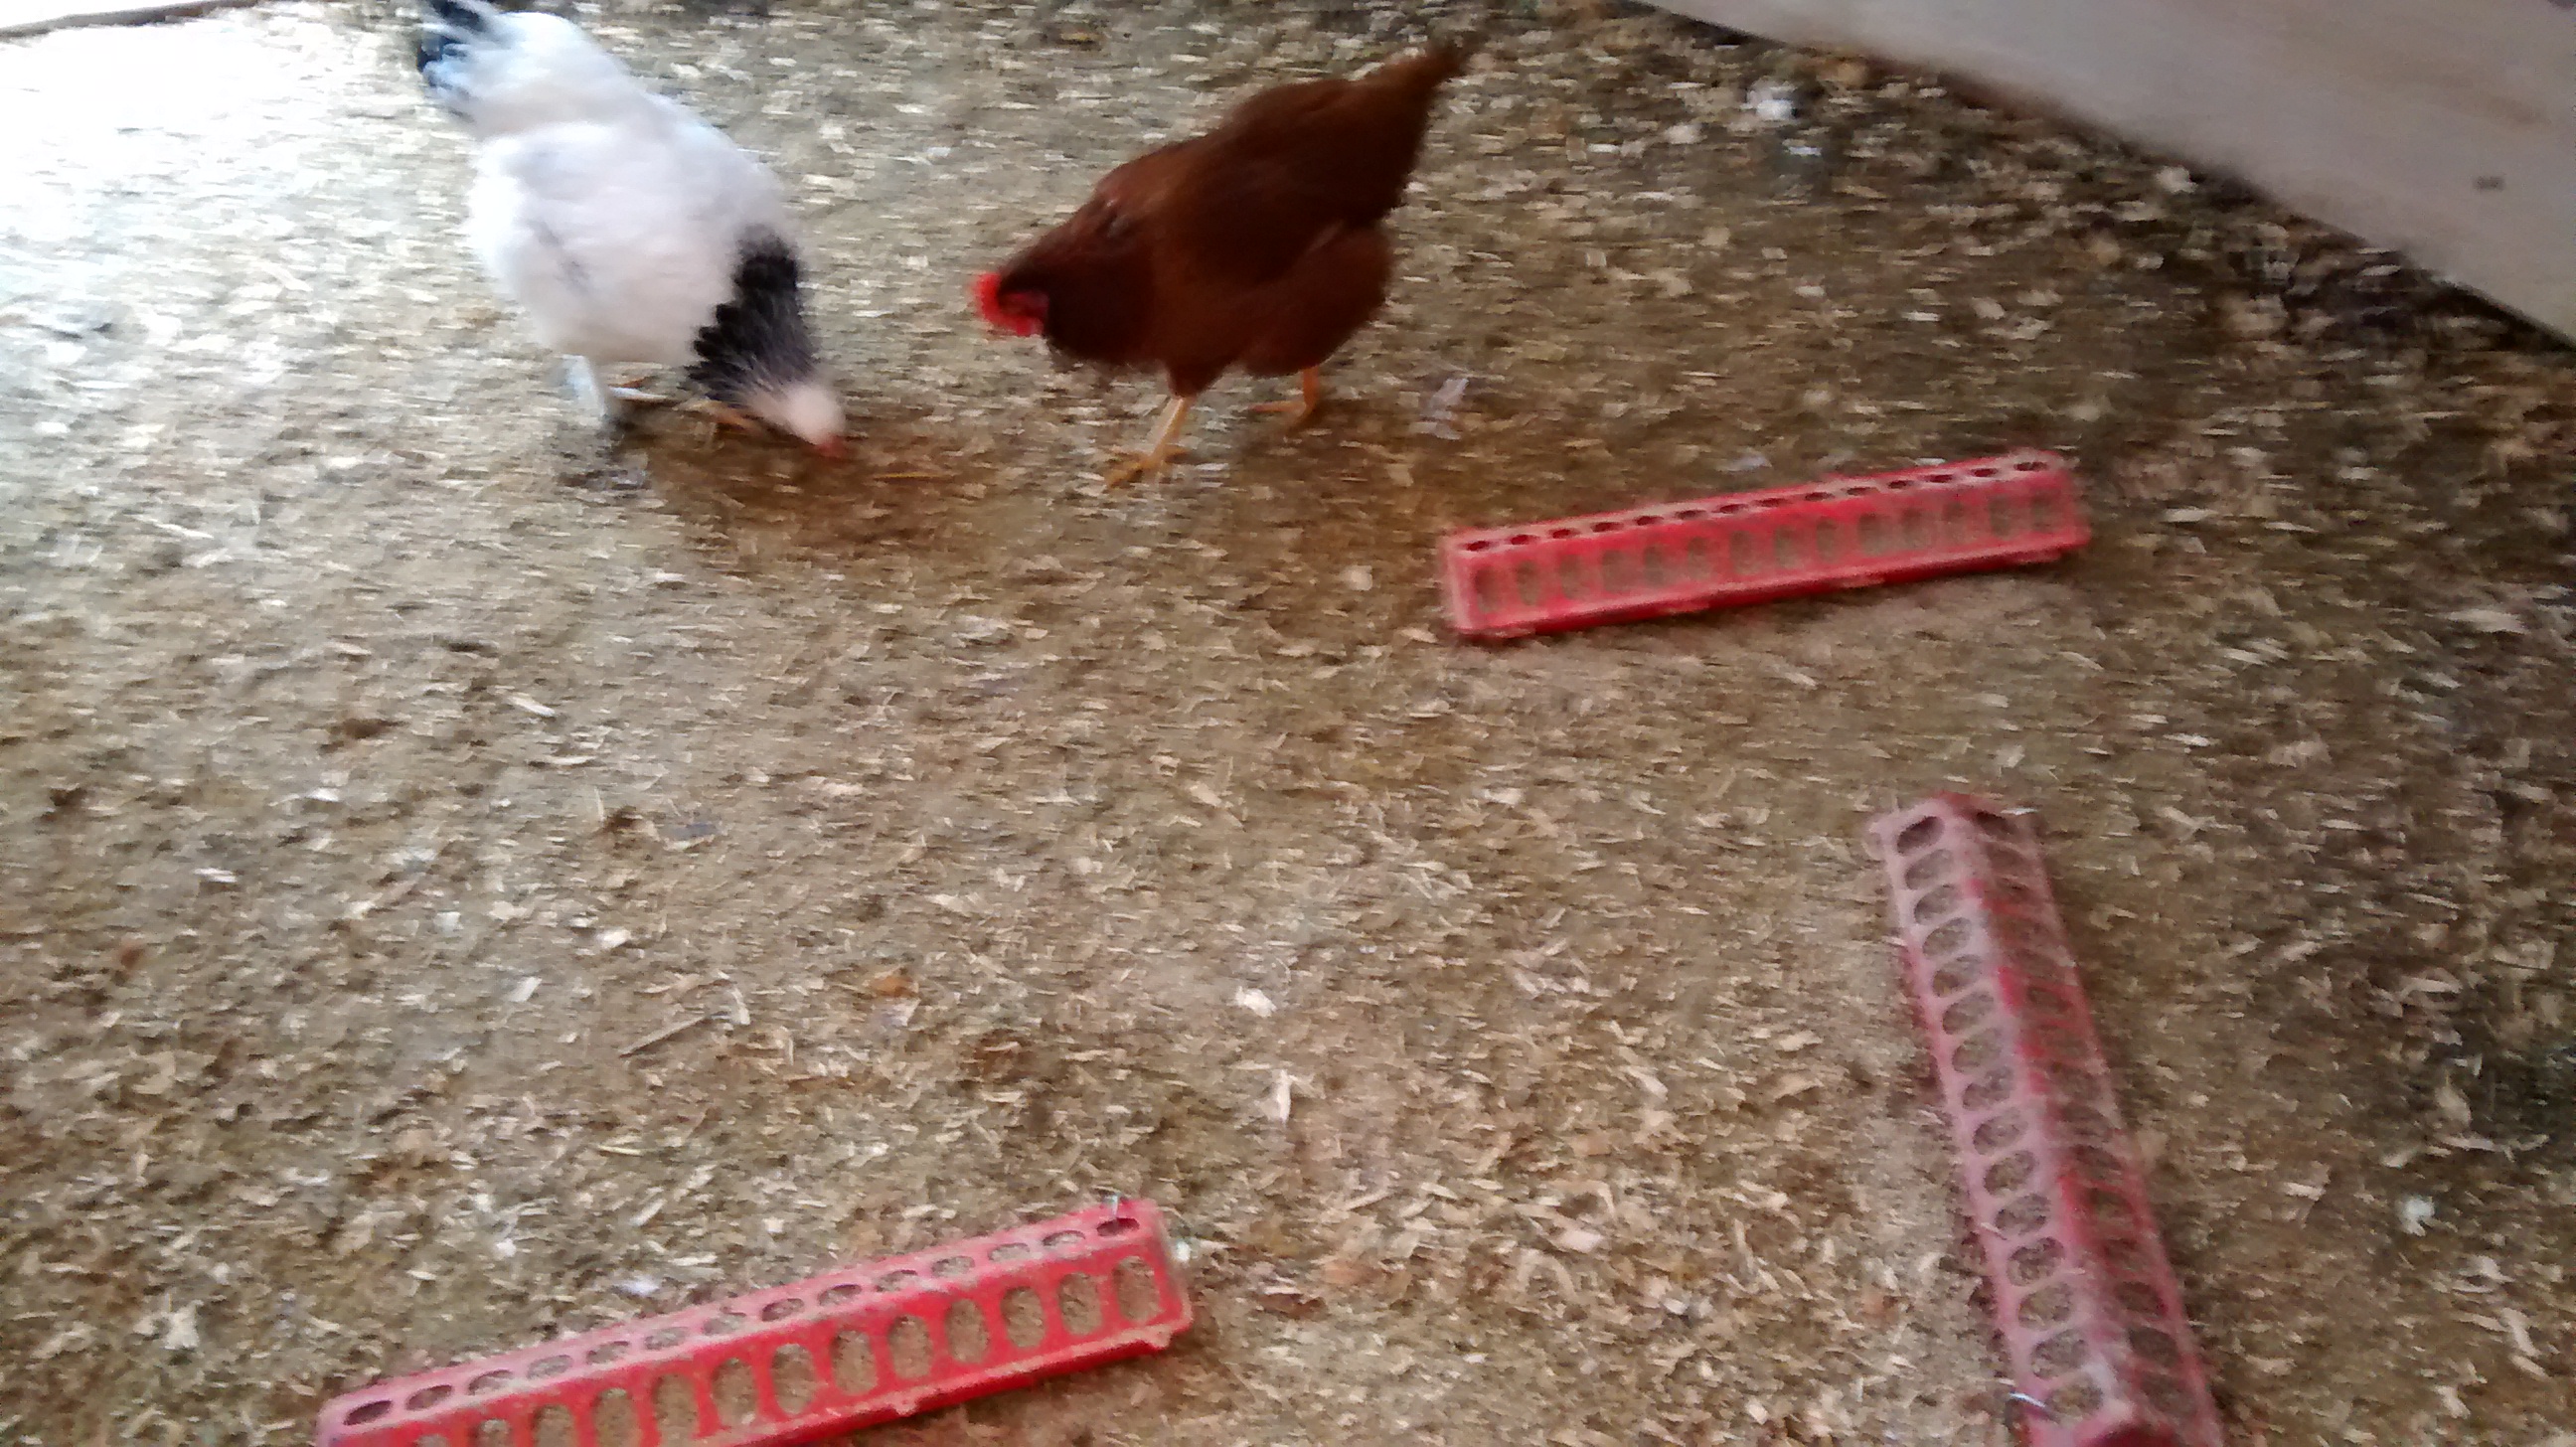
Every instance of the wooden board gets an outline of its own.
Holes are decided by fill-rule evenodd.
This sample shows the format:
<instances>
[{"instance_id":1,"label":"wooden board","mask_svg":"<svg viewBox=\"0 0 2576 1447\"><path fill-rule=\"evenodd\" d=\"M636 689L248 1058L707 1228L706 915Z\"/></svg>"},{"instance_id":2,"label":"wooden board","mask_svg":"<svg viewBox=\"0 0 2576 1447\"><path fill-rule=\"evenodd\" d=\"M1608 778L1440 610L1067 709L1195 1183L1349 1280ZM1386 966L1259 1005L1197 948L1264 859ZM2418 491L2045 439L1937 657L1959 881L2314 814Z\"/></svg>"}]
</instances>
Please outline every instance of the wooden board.
<instances>
[{"instance_id":1,"label":"wooden board","mask_svg":"<svg viewBox=\"0 0 2576 1447\"><path fill-rule=\"evenodd\" d=\"M2024 103L2102 127L2147 149L2243 182L2292 209L2403 254L2418 265L2576 341L2576 0L1976 0L1658 0L1671 10L1774 39L1866 54L1959 77Z\"/></svg>"}]
</instances>

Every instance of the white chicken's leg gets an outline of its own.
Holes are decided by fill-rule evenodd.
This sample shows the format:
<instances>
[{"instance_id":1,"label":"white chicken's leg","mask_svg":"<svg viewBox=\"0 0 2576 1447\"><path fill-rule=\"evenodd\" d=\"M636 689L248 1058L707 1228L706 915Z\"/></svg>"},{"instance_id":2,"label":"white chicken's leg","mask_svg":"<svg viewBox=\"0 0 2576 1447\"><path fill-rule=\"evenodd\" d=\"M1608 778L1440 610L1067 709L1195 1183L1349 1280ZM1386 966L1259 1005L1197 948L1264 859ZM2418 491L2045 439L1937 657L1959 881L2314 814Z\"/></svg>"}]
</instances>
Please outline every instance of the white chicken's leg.
<instances>
[{"instance_id":1,"label":"white chicken's leg","mask_svg":"<svg viewBox=\"0 0 2576 1447\"><path fill-rule=\"evenodd\" d=\"M717 423L757 432L758 425L738 410L707 399L679 399L640 388L602 384L600 368L587 357L567 356L566 371L570 388L579 403L603 431L613 430L629 419L629 407L669 406L711 417Z\"/></svg>"},{"instance_id":2,"label":"white chicken's leg","mask_svg":"<svg viewBox=\"0 0 2576 1447\"><path fill-rule=\"evenodd\" d=\"M670 403L675 410L687 412L705 420L704 441L711 445L721 430L730 429L756 434L763 431L763 425L749 415L730 405L710 398L694 398Z\"/></svg>"},{"instance_id":3,"label":"white chicken's leg","mask_svg":"<svg viewBox=\"0 0 2576 1447\"><path fill-rule=\"evenodd\" d=\"M600 392L611 403L622 403L631 408L659 407L692 414L709 419L716 424L755 433L763 430L761 424L738 408L710 398L698 397L682 398L640 387L610 385Z\"/></svg>"},{"instance_id":4,"label":"white chicken's leg","mask_svg":"<svg viewBox=\"0 0 2576 1447\"><path fill-rule=\"evenodd\" d=\"M576 400L599 428L608 429L616 420L609 398L600 385L595 368L588 358L570 355L566 360L566 372L568 384Z\"/></svg>"},{"instance_id":5,"label":"white chicken's leg","mask_svg":"<svg viewBox=\"0 0 2576 1447\"><path fill-rule=\"evenodd\" d=\"M603 393L613 401L638 406L670 405L675 399L642 384L647 373L631 367L624 369L594 369L594 373L601 380Z\"/></svg>"}]
</instances>

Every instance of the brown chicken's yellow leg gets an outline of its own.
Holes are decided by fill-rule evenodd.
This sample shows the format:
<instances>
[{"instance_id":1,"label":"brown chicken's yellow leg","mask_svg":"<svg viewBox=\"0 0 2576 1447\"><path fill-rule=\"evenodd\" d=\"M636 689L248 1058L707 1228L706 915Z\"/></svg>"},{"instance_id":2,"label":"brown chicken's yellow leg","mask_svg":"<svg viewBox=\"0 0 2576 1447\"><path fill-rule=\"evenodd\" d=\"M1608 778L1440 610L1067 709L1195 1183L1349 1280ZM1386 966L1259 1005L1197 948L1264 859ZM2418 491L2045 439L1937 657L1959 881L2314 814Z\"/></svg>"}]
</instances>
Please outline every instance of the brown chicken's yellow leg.
<instances>
[{"instance_id":1,"label":"brown chicken's yellow leg","mask_svg":"<svg viewBox=\"0 0 2576 1447\"><path fill-rule=\"evenodd\" d=\"M1287 414L1287 428L1293 429L1304 426L1313 419L1322 406L1323 394L1319 368L1306 368L1299 375L1301 394L1299 399L1257 404L1251 410L1258 412Z\"/></svg>"},{"instance_id":2,"label":"brown chicken's yellow leg","mask_svg":"<svg viewBox=\"0 0 2576 1447\"><path fill-rule=\"evenodd\" d=\"M1176 440L1195 400L1191 396L1176 395L1161 413L1153 438L1144 454L1124 458L1109 470L1102 480L1106 486L1117 486L1129 481L1158 477L1181 450Z\"/></svg>"}]
</instances>

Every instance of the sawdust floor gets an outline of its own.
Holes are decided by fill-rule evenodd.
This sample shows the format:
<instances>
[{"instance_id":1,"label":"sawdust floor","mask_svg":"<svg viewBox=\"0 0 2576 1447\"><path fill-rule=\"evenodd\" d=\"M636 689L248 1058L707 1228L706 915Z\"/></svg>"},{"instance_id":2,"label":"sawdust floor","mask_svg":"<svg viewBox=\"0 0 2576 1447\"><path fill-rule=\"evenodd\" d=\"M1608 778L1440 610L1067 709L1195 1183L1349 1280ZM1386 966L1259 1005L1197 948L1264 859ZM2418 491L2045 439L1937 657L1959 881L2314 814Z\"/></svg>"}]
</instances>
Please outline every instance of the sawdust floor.
<instances>
[{"instance_id":1,"label":"sawdust floor","mask_svg":"<svg viewBox=\"0 0 2576 1447\"><path fill-rule=\"evenodd\" d=\"M1399 299L1335 371L1331 424L1284 439L1230 385L1193 428L1198 467L1107 496L1090 479L1158 400L978 334L962 282L1119 158L1261 80L1386 54L1399 8L1192 5L593 12L609 41L781 164L816 235L819 316L863 426L845 466L669 417L606 463L455 244L465 150L417 97L395 9L290 4L161 27L61 33L0 50L0 619L0 1437L31 1445L298 1441L325 1395L374 1379L1098 1200L1150 1194L1187 1221L1203 1324L1171 1353L884 1431L887 1443L2000 1442L2005 1403L1916 1033L1894 983L1862 821L1928 788L1990 788L2042 811L2057 881L2235 1441L2562 1444L2576 1415L2576 1025L2570 1011L2569 355L2364 265L2272 214L2045 125L1648 15L1516 17L1445 110L1410 209ZM2097 544L2060 567L1482 650L1443 635L1427 559L1442 529L2026 444L2068 448L2091 477ZM1822 163L1743 120L1747 84L1804 75ZM1425 396L1464 373L1454 439L1418 429Z\"/></svg>"}]
</instances>

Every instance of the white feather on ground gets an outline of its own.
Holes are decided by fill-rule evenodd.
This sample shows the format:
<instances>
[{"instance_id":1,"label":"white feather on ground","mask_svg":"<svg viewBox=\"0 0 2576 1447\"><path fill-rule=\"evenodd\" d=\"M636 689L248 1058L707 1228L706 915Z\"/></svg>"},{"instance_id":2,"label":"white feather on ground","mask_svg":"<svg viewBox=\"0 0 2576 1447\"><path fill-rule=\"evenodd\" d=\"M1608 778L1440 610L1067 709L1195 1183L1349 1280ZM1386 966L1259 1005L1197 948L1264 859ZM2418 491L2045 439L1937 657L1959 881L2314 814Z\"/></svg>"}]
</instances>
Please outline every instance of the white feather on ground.
<instances>
[{"instance_id":1,"label":"white feather on ground","mask_svg":"<svg viewBox=\"0 0 2576 1447\"><path fill-rule=\"evenodd\" d=\"M546 13L499 11L477 0L432 0L418 56L425 85L479 143L466 232L469 244L503 291L524 309L538 339L571 358L575 384L603 422L608 410L596 374L620 366L686 366L713 397L827 450L839 442L843 413L816 360L802 308L793 224L780 184L766 166L683 106L651 92L574 23Z\"/></svg>"}]
</instances>

